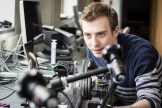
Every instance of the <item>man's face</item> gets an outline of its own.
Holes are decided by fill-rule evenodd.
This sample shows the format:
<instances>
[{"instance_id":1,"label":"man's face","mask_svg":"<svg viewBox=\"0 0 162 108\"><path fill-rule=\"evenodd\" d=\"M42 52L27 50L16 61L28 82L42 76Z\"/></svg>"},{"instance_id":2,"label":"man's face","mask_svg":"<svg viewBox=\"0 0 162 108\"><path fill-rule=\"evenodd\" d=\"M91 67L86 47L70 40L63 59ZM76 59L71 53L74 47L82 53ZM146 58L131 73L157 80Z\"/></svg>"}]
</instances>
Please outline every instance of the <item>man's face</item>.
<instances>
[{"instance_id":1,"label":"man's face","mask_svg":"<svg viewBox=\"0 0 162 108\"><path fill-rule=\"evenodd\" d=\"M113 33L111 32L110 25L107 18L105 17L101 17L91 22L89 22L84 20L83 19L81 23L84 37L85 42L87 46L92 52L94 56L98 58L102 57L102 51L107 45L112 44L117 44L118 27L116 27L116 28L113 32Z\"/></svg>"}]
</instances>

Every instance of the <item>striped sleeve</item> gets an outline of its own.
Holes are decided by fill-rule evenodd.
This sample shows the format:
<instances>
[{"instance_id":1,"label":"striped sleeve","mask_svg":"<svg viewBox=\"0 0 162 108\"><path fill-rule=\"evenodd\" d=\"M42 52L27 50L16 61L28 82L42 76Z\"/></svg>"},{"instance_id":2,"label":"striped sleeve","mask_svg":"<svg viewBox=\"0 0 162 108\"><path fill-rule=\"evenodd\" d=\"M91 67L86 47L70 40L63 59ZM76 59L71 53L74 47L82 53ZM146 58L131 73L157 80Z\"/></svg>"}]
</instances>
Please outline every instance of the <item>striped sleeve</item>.
<instances>
[{"instance_id":1,"label":"striped sleeve","mask_svg":"<svg viewBox=\"0 0 162 108\"><path fill-rule=\"evenodd\" d=\"M136 84L137 88L136 86L137 92L137 100L146 99L151 103L151 107L154 108L161 108L162 91L162 86L161 88L162 84L162 59L160 55L159 54L158 60L156 64L156 67L151 71L145 74L138 76L135 78Z\"/></svg>"}]
</instances>

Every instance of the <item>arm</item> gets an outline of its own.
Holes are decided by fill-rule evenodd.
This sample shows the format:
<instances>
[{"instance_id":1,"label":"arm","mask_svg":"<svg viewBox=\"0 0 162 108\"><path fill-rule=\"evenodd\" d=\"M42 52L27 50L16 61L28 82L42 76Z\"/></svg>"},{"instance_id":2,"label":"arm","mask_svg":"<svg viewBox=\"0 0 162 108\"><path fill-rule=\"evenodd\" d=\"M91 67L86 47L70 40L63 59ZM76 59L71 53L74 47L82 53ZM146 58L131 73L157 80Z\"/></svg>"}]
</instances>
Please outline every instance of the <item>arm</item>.
<instances>
[{"instance_id":1,"label":"arm","mask_svg":"<svg viewBox=\"0 0 162 108\"><path fill-rule=\"evenodd\" d=\"M129 99L131 98L133 100L128 94L128 96L123 93L122 95L126 100L128 103L124 105L128 105L129 106L124 106L122 107L116 102L120 107L119 108L158 108L162 108L160 107L161 103L161 93L160 89L161 85L161 71L162 67L161 63L162 63L158 54L151 46L141 45L141 44L138 45L132 44L136 46L133 46L134 50L130 51L127 56L129 61L125 62L127 63L127 69L129 73L129 78L132 78L134 82L136 92L137 100L133 103L129 103ZM120 97L118 97L117 98L120 102ZM119 95L121 92L119 92L120 88L118 91ZM123 89L127 91L127 89L125 88ZM122 97L121 100L123 99ZM123 105L122 103L121 105ZM117 106L116 108L118 108ZM142 46L139 46L140 45Z\"/></svg>"},{"instance_id":2,"label":"arm","mask_svg":"<svg viewBox=\"0 0 162 108\"><path fill-rule=\"evenodd\" d=\"M151 108L151 106L149 102L145 99L141 99L143 100L140 100L135 103L131 105L125 106L116 106L112 108Z\"/></svg>"},{"instance_id":3,"label":"arm","mask_svg":"<svg viewBox=\"0 0 162 108\"><path fill-rule=\"evenodd\" d=\"M136 50L139 52L137 53L136 53L133 60L134 60L133 64L134 64L132 68L135 67L133 70L136 84L137 96L137 100L134 104L130 105L130 108L132 107L141 108L160 108L161 100L160 92L159 88L161 84L160 85L161 81L160 77L161 75L161 59L157 52L154 49L148 48L144 46L141 46L141 50L143 47L143 49L140 53L140 50Z\"/></svg>"}]
</instances>

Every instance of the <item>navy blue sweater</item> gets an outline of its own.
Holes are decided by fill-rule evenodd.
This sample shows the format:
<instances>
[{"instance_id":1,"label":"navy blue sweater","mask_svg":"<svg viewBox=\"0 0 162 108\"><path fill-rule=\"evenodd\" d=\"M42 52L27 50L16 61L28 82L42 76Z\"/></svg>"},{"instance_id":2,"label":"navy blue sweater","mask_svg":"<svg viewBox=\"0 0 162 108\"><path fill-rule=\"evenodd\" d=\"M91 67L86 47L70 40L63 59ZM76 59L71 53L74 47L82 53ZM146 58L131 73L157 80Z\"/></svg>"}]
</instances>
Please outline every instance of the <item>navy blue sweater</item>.
<instances>
[{"instance_id":1,"label":"navy blue sweater","mask_svg":"<svg viewBox=\"0 0 162 108\"><path fill-rule=\"evenodd\" d=\"M115 91L114 96L116 97L117 101L116 100L116 105L128 105L133 103L137 101L137 100L146 99L151 103L152 108L161 108L161 104L162 92L161 94L162 88L162 61L160 55L150 42L138 36L130 34L127 34L119 33L118 38L118 42L124 49L123 55L121 59L124 63L127 74L127 75L124 81L118 85ZM98 67L103 67L107 66L106 60L102 58L96 58L88 48L87 49L87 55L88 59L92 59Z\"/></svg>"}]
</instances>

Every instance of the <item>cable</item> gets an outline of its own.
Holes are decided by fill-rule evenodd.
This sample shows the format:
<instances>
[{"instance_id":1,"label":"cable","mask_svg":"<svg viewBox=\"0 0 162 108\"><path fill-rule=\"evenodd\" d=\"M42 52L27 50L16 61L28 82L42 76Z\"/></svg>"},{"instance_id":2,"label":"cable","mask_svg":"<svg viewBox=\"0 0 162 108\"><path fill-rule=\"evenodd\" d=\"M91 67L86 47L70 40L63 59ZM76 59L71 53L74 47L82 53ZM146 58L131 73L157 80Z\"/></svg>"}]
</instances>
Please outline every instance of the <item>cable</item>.
<instances>
[{"instance_id":1,"label":"cable","mask_svg":"<svg viewBox=\"0 0 162 108\"><path fill-rule=\"evenodd\" d=\"M10 56L14 54L22 57L26 59L27 57L21 54L20 55L21 51L18 53L15 52L16 48L18 47L22 47L22 45L20 45L16 47L11 51L9 51L4 49L2 50L7 51L4 53L9 52L11 53L5 58L7 59L3 60L6 62ZM16 67L18 61L15 63L13 64L15 64L14 67ZM23 53L23 50L22 51Z\"/></svg>"},{"instance_id":2,"label":"cable","mask_svg":"<svg viewBox=\"0 0 162 108\"><path fill-rule=\"evenodd\" d=\"M5 50L3 51L10 52L10 55L7 56L5 60L6 62L8 58L13 54L15 54L22 57L26 59L27 57L21 54L13 52L14 51Z\"/></svg>"},{"instance_id":3,"label":"cable","mask_svg":"<svg viewBox=\"0 0 162 108\"><path fill-rule=\"evenodd\" d=\"M11 71L6 64L5 61L1 60L2 67L3 65L7 71L10 72Z\"/></svg>"},{"instance_id":4,"label":"cable","mask_svg":"<svg viewBox=\"0 0 162 108\"><path fill-rule=\"evenodd\" d=\"M4 53L10 52L10 54L5 58L4 62L6 62L12 54L14 54L22 57L26 59L27 59L27 57L21 54L13 52L14 51L3 50L6 52ZM18 62L14 63L14 65L12 66L13 67L9 69L6 64L3 63L4 67L5 65L6 70L10 72L11 70L17 66ZM2 60L2 62L3 62L3 61Z\"/></svg>"},{"instance_id":5,"label":"cable","mask_svg":"<svg viewBox=\"0 0 162 108\"><path fill-rule=\"evenodd\" d=\"M3 85L4 84L0 84L2 86L8 89L14 91L12 93L5 97L0 99L0 101L6 99L12 95L17 91L15 90Z\"/></svg>"},{"instance_id":6,"label":"cable","mask_svg":"<svg viewBox=\"0 0 162 108\"><path fill-rule=\"evenodd\" d=\"M18 78L13 78L5 77L7 78L3 77L4 78L0 77L0 83L1 85L6 84L10 84L16 81L17 79Z\"/></svg>"},{"instance_id":7,"label":"cable","mask_svg":"<svg viewBox=\"0 0 162 108\"><path fill-rule=\"evenodd\" d=\"M12 92L12 93L5 97L0 99L0 101L6 99L16 92L16 90Z\"/></svg>"},{"instance_id":8,"label":"cable","mask_svg":"<svg viewBox=\"0 0 162 108\"><path fill-rule=\"evenodd\" d=\"M71 107L69 108L75 108L71 101L67 95L67 94L62 91L60 92L66 97L69 102Z\"/></svg>"},{"instance_id":9,"label":"cable","mask_svg":"<svg viewBox=\"0 0 162 108\"><path fill-rule=\"evenodd\" d=\"M15 90L6 86L2 84L0 84L1 86L10 90L15 91Z\"/></svg>"}]
</instances>

